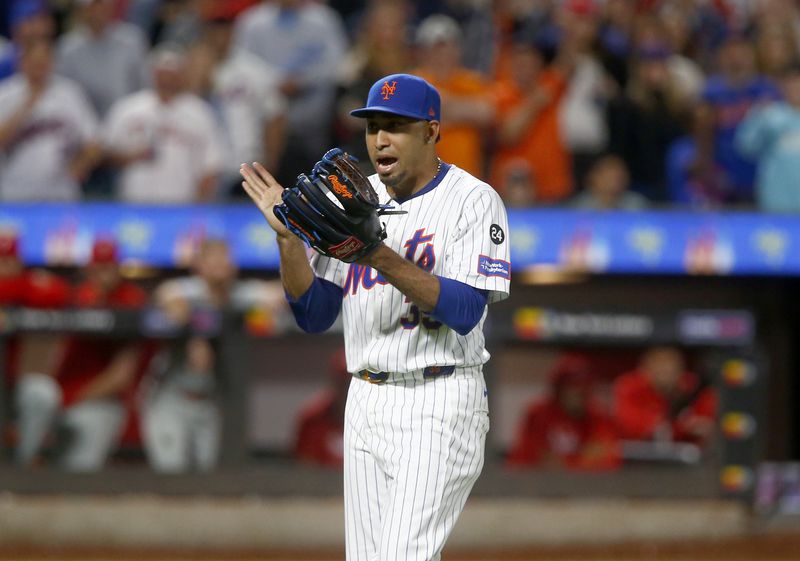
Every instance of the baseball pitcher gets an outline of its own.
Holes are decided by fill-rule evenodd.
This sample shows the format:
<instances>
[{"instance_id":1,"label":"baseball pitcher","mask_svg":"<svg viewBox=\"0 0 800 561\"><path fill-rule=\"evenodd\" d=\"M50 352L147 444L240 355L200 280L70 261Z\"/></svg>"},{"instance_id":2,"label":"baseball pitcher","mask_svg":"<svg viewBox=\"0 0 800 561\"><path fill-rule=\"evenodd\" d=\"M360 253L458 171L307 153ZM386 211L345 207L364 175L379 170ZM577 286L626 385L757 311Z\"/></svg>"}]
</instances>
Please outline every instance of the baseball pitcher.
<instances>
[{"instance_id":1,"label":"baseball pitcher","mask_svg":"<svg viewBox=\"0 0 800 561\"><path fill-rule=\"evenodd\" d=\"M308 332L324 331L343 312L347 368L352 374L345 414L344 467L347 560L352 561L436 561L482 468L489 418L482 366L489 358L482 331L488 304L508 297L510 270L507 216L500 198L490 186L438 157L436 143L440 136L440 95L429 83L414 75L396 74L378 80L370 90L366 106L351 113L366 120L366 145L376 174L365 179L342 151L330 150L309 174L300 175L295 185L284 190L261 164L242 165L245 189L277 233L282 281L298 325ZM309 261L302 240L317 251Z\"/></svg>"}]
</instances>

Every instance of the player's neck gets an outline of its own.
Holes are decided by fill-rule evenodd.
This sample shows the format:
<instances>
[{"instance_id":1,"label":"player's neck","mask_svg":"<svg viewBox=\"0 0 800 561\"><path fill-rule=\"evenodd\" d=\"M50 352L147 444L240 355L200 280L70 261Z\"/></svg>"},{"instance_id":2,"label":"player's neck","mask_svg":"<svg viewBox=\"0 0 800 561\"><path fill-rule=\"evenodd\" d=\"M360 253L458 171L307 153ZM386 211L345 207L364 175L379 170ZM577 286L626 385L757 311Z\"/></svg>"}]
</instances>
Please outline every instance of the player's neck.
<instances>
[{"instance_id":1,"label":"player's neck","mask_svg":"<svg viewBox=\"0 0 800 561\"><path fill-rule=\"evenodd\" d=\"M434 160L428 161L416 176L412 187L408 196L412 196L424 188L434 180L441 170L442 164L442 160L434 154Z\"/></svg>"}]
</instances>

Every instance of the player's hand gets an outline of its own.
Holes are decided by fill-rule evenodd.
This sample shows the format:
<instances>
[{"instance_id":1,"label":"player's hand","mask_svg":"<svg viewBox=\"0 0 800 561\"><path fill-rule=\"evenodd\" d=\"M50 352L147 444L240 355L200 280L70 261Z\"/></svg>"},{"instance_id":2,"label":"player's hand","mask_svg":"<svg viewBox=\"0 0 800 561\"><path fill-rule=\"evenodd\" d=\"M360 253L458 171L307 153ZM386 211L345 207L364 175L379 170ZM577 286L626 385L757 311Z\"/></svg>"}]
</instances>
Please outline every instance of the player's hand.
<instances>
[{"instance_id":1,"label":"player's hand","mask_svg":"<svg viewBox=\"0 0 800 561\"><path fill-rule=\"evenodd\" d=\"M251 199L262 213L270 225L279 236L291 237L292 235L279 218L273 213L273 208L282 202L281 196L284 189L275 179L261 164L256 162L251 166L245 163L241 165L240 172L244 180L241 184Z\"/></svg>"}]
</instances>

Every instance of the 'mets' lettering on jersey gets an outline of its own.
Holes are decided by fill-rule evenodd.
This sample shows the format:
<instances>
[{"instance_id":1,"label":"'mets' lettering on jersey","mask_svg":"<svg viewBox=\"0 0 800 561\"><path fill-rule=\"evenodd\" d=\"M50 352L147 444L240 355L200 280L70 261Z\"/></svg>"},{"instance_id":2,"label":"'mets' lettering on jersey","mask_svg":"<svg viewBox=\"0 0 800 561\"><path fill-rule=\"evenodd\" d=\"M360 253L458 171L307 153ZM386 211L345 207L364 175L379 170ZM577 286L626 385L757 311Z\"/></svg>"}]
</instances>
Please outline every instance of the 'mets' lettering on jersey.
<instances>
[{"instance_id":1,"label":"'mets' lettering on jersey","mask_svg":"<svg viewBox=\"0 0 800 561\"><path fill-rule=\"evenodd\" d=\"M378 285L385 285L389 283L378 272L367 266L351 263L348 268L343 288L344 296L355 295L361 286L365 290L369 290ZM431 242L425 245L419 258L415 260L418 248L422 242L429 242L433 239L433 235L424 235L424 229L420 229L408 240L403 244L406 249L405 258L415 263L425 271L431 272L435 263L435 253Z\"/></svg>"},{"instance_id":2,"label":"'mets' lettering on jersey","mask_svg":"<svg viewBox=\"0 0 800 561\"><path fill-rule=\"evenodd\" d=\"M392 201L376 174L369 178L382 203L392 203L407 213L382 217L386 227L387 237L384 243L400 255L431 274L459 281L487 292L490 303L506 297L509 291L510 267L507 217L501 199L491 187L455 166L445 165L436 180L409 199L399 203ZM354 263L350 264L315 254L311 261L317 275L342 287L348 371L365 369L389 372L409 372L432 366L475 366L483 364L490 357L484 348L483 319L470 333L461 336L418 307L373 269Z\"/></svg>"}]
</instances>

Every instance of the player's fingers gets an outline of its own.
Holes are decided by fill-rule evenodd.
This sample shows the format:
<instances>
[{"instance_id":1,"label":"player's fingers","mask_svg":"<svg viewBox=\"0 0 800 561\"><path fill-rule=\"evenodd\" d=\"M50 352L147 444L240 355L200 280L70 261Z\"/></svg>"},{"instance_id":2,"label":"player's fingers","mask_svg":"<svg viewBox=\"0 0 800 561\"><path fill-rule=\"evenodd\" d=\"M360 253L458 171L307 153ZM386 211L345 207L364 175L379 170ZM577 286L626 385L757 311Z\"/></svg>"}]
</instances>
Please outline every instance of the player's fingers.
<instances>
[{"instance_id":1,"label":"player's fingers","mask_svg":"<svg viewBox=\"0 0 800 561\"><path fill-rule=\"evenodd\" d=\"M246 164L241 164L240 173L252 190L260 195L266 191L268 187L264 183L255 173L250 166Z\"/></svg>"},{"instance_id":2,"label":"player's fingers","mask_svg":"<svg viewBox=\"0 0 800 561\"><path fill-rule=\"evenodd\" d=\"M248 195L254 202L258 203L261 197L259 193L254 190L247 181L242 181L242 185L244 189Z\"/></svg>"},{"instance_id":3,"label":"player's fingers","mask_svg":"<svg viewBox=\"0 0 800 561\"><path fill-rule=\"evenodd\" d=\"M254 162L253 166L255 170L259 175L262 180L266 183L268 187L273 188L277 188L281 190L284 189L266 169L263 165L258 162Z\"/></svg>"}]
</instances>

